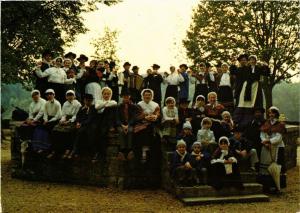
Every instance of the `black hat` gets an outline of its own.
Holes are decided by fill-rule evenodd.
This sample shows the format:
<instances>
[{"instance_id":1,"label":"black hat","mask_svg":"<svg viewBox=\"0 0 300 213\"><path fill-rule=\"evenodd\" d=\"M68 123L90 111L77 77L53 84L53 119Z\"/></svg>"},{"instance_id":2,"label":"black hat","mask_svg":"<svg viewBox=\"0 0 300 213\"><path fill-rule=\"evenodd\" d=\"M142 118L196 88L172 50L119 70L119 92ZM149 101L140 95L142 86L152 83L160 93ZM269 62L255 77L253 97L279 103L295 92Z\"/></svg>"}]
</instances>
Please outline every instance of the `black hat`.
<instances>
[{"instance_id":1,"label":"black hat","mask_svg":"<svg viewBox=\"0 0 300 213\"><path fill-rule=\"evenodd\" d=\"M71 52L68 53L63 56L66 58L67 58L71 57L75 59L76 58L76 54Z\"/></svg>"},{"instance_id":2,"label":"black hat","mask_svg":"<svg viewBox=\"0 0 300 213\"><path fill-rule=\"evenodd\" d=\"M117 64L113 61L110 61L109 64L109 66L111 69L115 67L116 65Z\"/></svg>"},{"instance_id":3,"label":"black hat","mask_svg":"<svg viewBox=\"0 0 300 213\"><path fill-rule=\"evenodd\" d=\"M132 65L128 62L125 62L123 65L123 67L127 66L131 66Z\"/></svg>"},{"instance_id":4,"label":"black hat","mask_svg":"<svg viewBox=\"0 0 300 213\"><path fill-rule=\"evenodd\" d=\"M91 100L95 99L93 97L93 95L89 94L84 94L84 99Z\"/></svg>"},{"instance_id":5,"label":"black hat","mask_svg":"<svg viewBox=\"0 0 300 213\"><path fill-rule=\"evenodd\" d=\"M153 64L152 67L154 69L159 69L161 67L157 64Z\"/></svg>"},{"instance_id":6,"label":"black hat","mask_svg":"<svg viewBox=\"0 0 300 213\"><path fill-rule=\"evenodd\" d=\"M78 61L83 60L86 62L87 60L88 62L88 57L83 54L80 54L79 58L77 58Z\"/></svg>"},{"instance_id":7,"label":"black hat","mask_svg":"<svg viewBox=\"0 0 300 213\"><path fill-rule=\"evenodd\" d=\"M43 58L47 55L50 55L53 59L54 56L53 52L48 49L46 49L42 54L42 58Z\"/></svg>"},{"instance_id":8,"label":"black hat","mask_svg":"<svg viewBox=\"0 0 300 213\"><path fill-rule=\"evenodd\" d=\"M243 129L238 125L236 125L232 130L232 132L243 132Z\"/></svg>"},{"instance_id":9,"label":"black hat","mask_svg":"<svg viewBox=\"0 0 300 213\"><path fill-rule=\"evenodd\" d=\"M189 103L190 101L186 98L180 98L179 103L180 104L185 103Z\"/></svg>"},{"instance_id":10,"label":"black hat","mask_svg":"<svg viewBox=\"0 0 300 213\"><path fill-rule=\"evenodd\" d=\"M188 69L188 66L186 64L182 64L179 66L179 68L183 67L187 69Z\"/></svg>"},{"instance_id":11,"label":"black hat","mask_svg":"<svg viewBox=\"0 0 300 213\"><path fill-rule=\"evenodd\" d=\"M121 96L130 96L130 93L128 89L127 88L123 88L125 89L122 89L120 97Z\"/></svg>"},{"instance_id":12,"label":"black hat","mask_svg":"<svg viewBox=\"0 0 300 213\"><path fill-rule=\"evenodd\" d=\"M219 67L217 68L221 67L222 63L221 61L218 61L216 67Z\"/></svg>"},{"instance_id":13,"label":"black hat","mask_svg":"<svg viewBox=\"0 0 300 213\"><path fill-rule=\"evenodd\" d=\"M253 112L260 111L261 113L265 113L265 109L262 107L255 107L253 110Z\"/></svg>"},{"instance_id":14,"label":"black hat","mask_svg":"<svg viewBox=\"0 0 300 213\"><path fill-rule=\"evenodd\" d=\"M248 60L249 57L248 54L243 54L239 55L240 56L236 59L239 61L243 59L244 58L246 58Z\"/></svg>"},{"instance_id":15,"label":"black hat","mask_svg":"<svg viewBox=\"0 0 300 213\"><path fill-rule=\"evenodd\" d=\"M134 66L133 65L132 70L136 70L140 68L138 66Z\"/></svg>"},{"instance_id":16,"label":"black hat","mask_svg":"<svg viewBox=\"0 0 300 213\"><path fill-rule=\"evenodd\" d=\"M206 68L212 67L210 66L212 65L208 62L205 63Z\"/></svg>"}]
</instances>

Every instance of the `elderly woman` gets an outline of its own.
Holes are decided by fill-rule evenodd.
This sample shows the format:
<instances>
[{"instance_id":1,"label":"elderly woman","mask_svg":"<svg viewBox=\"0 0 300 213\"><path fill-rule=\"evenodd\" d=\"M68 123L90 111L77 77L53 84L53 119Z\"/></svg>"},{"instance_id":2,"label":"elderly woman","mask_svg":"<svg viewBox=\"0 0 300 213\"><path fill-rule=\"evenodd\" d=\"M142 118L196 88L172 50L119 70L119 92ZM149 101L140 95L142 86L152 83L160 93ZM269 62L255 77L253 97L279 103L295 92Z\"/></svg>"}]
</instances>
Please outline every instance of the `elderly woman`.
<instances>
[{"instance_id":1,"label":"elderly woman","mask_svg":"<svg viewBox=\"0 0 300 213\"><path fill-rule=\"evenodd\" d=\"M278 108L274 106L271 106L268 111L269 119L262 125L260 137L261 137L261 142L263 146L261 150L260 165L259 174L260 172L261 177L266 177L269 175L268 168L274 160L277 164L281 165L281 174L284 174L286 172L284 154L284 149L285 145L282 139L283 135L286 131L285 124L279 121L279 117L280 113ZM270 185L270 181L262 181L263 185L267 191L273 185ZM282 185L285 186L285 183Z\"/></svg>"},{"instance_id":2,"label":"elderly woman","mask_svg":"<svg viewBox=\"0 0 300 213\"><path fill-rule=\"evenodd\" d=\"M37 65L37 67L35 71L36 75L41 78L46 77L48 77L48 87L53 89L54 90L56 95L56 99L62 104L64 103L65 99L65 84L72 84L76 82L75 78L70 78L68 79L65 71L62 67L61 69L62 63L63 61L61 57L59 57L55 59L55 67L51 67L47 69L43 72L41 71L41 67L42 63L40 61Z\"/></svg>"}]
</instances>

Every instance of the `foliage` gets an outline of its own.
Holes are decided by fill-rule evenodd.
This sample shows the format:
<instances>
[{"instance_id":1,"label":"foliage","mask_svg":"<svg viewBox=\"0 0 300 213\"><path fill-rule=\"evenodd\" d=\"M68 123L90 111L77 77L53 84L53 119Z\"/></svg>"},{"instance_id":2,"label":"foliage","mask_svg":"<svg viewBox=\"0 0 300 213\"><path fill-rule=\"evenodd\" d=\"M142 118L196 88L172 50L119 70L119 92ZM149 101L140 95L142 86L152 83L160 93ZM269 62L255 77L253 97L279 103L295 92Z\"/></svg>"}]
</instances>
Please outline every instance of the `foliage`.
<instances>
[{"instance_id":1,"label":"foliage","mask_svg":"<svg viewBox=\"0 0 300 213\"><path fill-rule=\"evenodd\" d=\"M1 29L2 37L2 73L1 75L3 83L15 83L19 82L27 86L31 81L32 76L31 71L35 63L35 59L40 58L41 54L45 49L49 49L59 54L63 54L63 46L69 46L75 39L78 34L86 32L87 28L84 26L81 14L85 12L93 11L97 9L96 3L103 1L97 0L90 0L85 2L79 1L32 1L2 2L1 7L1 15L2 25ZM110 5L118 2L118 0L113 0L103 2Z\"/></svg>"},{"instance_id":2,"label":"foliage","mask_svg":"<svg viewBox=\"0 0 300 213\"><path fill-rule=\"evenodd\" d=\"M92 41L91 43L94 47L95 48L95 52L93 57L99 60L105 61L103 60L115 61L117 65L119 61L117 54L117 49L118 51L117 45L119 32L115 30L112 30L107 27L105 27L104 30L104 35L97 38Z\"/></svg>"}]
</instances>

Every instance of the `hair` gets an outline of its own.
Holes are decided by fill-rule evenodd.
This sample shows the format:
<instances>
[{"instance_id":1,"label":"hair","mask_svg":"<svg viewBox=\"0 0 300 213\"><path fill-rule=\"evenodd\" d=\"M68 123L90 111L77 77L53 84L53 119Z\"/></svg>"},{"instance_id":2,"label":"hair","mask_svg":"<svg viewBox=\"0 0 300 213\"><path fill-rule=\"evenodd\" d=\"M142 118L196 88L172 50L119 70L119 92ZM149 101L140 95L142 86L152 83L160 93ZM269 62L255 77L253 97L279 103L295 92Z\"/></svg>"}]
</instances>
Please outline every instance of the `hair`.
<instances>
[{"instance_id":1,"label":"hair","mask_svg":"<svg viewBox=\"0 0 300 213\"><path fill-rule=\"evenodd\" d=\"M172 97L167 97L165 101L166 105L167 104L171 102L174 102L172 103L176 104L176 100Z\"/></svg>"},{"instance_id":2,"label":"hair","mask_svg":"<svg viewBox=\"0 0 300 213\"><path fill-rule=\"evenodd\" d=\"M231 115L229 111L224 111L224 113L223 111L221 115L222 117L223 119L225 115L229 115L231 119Z\"/></svg>"},{"instance_id":3,"label":"hair","mask_svg":"<svg viewBox=\"0 0 300 213\"><path fill-rule=\"evenodd\" d=\"M208 124L212 125L212 120L208 117L206 117L202 119L201 126L205 125L203 124Z\"/></svg>"},{"instance_id":4,"label":"hair","mask_svg":"<svg viewBox=\"0 0 300 213\"><path fill-rule=\"evenodd\" d=\"M101 91L101 94L103 94L105 90L109 91L111 94L112 96L112 92L111 88L107 87L103 87Z\"/></svg>"},{"instance_id":5,"label":"hair","mask_svg":"<svg viewBox=\"0 0 300 213\"><path fill-rule=\"evenodd\" d=\"M217 100L218 97L216 92L209 92L207 96L207 97L209 101L210 96L214 95L214 97L215 95Z\"/></svg>"},{"instance_id":6,"label":"hair","mask_svg":"<svg viewBox=\"0 0 300 213\"><path fill-rule=\"evenodd\" d=\"M40 92L38 91L33 91L31 95L32 97L38 95L40 95Z\"/></svg>"}]
</instances>

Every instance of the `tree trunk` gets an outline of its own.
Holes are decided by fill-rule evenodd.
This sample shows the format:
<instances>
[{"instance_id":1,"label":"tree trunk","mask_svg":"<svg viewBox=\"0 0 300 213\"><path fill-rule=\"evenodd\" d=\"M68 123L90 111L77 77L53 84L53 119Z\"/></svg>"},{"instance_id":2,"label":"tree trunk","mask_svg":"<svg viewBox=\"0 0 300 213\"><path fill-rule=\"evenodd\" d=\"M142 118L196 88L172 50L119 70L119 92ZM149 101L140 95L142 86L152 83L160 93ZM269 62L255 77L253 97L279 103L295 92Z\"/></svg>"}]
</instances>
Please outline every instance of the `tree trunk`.
<instances>
[{"instance_id":1,"label":"tree trunk","mask_svg":"<svg viewBox=\"0 0 300 213\"><path fill-rule=\"evenodd\" d=\"M273 104L273 99L272 92L273 86L271 85L264 85L263 88L264 93L265 97L266 106L266 110L270 108Z\"/></svg>"}]
</instances>

